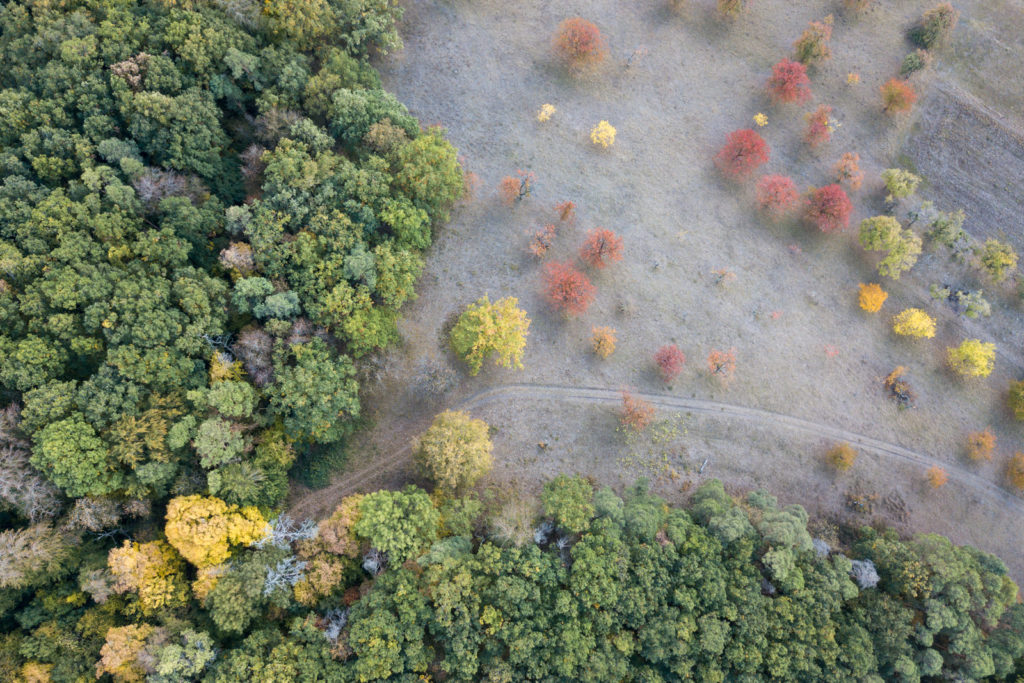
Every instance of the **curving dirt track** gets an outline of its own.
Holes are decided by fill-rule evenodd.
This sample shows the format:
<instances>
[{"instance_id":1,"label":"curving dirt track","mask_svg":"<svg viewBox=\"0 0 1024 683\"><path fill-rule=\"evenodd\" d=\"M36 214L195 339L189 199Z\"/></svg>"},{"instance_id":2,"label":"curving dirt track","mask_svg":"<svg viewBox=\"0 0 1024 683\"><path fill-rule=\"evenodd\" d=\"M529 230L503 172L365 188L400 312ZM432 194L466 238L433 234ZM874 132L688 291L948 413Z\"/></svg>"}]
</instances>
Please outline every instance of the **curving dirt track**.
<instances>
[{"instance_id":1,"label":"curving dirt track","mask_svg":"<svg viewBox=\"0 0 1024 683\"><path fill-rule=\"evenodd\" d=\"M834 441L845 441L884 457L895 458L925 467L940 466L963 485L1020 513L1024 513L1024 500L971 471L946 461L940 461L928 455L847 430L770 411L714 401L655 393L634 392L634 395L659 407L729 418L768 427L782 427ZM498 401L514 399L549 400L597 404L618 404L621 400L621 391L592 387L576 387L548 384L505 384L481 390L451 406L450 410L470 410ZM393 470L409 456L410 447L406 445L363 468L342 476L326 488L310 492L291 504L288 513L297 518L314 517L319 510L327 509L342 498L358 491L365 484L384 473Z\"/></svg>"}]
</instances>

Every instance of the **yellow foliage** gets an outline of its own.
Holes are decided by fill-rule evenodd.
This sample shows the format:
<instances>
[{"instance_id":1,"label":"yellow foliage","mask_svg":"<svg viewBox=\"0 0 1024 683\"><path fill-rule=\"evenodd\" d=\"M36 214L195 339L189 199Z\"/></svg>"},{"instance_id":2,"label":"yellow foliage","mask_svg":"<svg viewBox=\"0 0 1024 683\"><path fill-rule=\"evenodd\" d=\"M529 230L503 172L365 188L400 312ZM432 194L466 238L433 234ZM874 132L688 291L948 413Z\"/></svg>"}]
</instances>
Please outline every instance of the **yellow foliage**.
<instances>
[{"instance_id":1,"label":"yellow foliage","mask_svg":"<svg viewBox=\"0 0 1024 683\"><path fill-rule=\"evenodd\" d=\"M967 452L970 459L976 461L987 460L991 460L993 451L996 445L996 437L989 428L982 431L970 433L967 440Z\"/></svg>"},{"instance_id":2,"label":"yellow foliage","mask_svg":"<svg viewBox=\"0 0 1024 683\"><path fill-rule=\"evenodd\" d=\"M557 111L553 105L546 103L541 106L541 107L537 114L537 120L540 122L547 122Z\"/></svg>"},{"instance_id":3,"label":"yellow foliage","mask_svg":"<svg viewBox=\"0 0 1024 683\"><path fill-rule=\"evenodd\" d=\"M858 73L854 72L850 72L847 76L847 85L857 85L860 81L860 77Z\"/></svg>"},{"instance_id":4,"label":"yellow foliage","mask_svg":"<svg viewBox=\"0 0 1024 683\"><path fill-rule=\"evenodd\" d=\"M617 341L615 329L610 327L592 327L592 348L594 353L602 359L609 357L615 350Z\"/></svg>"},{"instance_id":5,"label":"yellow foliage","mask_svg":"<svg viewBox=\"0 0 1024 683\"><path fill-rule=\"evenodd\" d=\"M137 592L144 612L151 612L167 607L172 608L185 604L187 598L184 577L184 564L178 554L164 541L156 541L142 544L126 541L121 547L111 549L108 555L108 566L116 580L113 588L117 593Z\"/></svg>"},{"instance_id":6,"label":"yellow foliage","mask_svg":"<svg viewBox=\"0 0 1024 683\"><path fill-rule=\"evenodd\" d=\"M893 317L893 330L898 334L907 336L931 338L935 336L936 327L934 319L923 310L915 308L908 308Z\"/></svg>"},{"instance_id":7,"label":"yellow foliage","mask_svg":"<svg viewBox=\"0 0 1024 683\"><path fill-rule=\"evenodd\" d=\"M197 569L196 578L191 587L193 595L201 603L205 603L206 598L216 585L221 575L223 575L227 568L226 564L221 564Z\"/></svg>"},{"instance_id":8,"label":"yellow foliage","mask_svg":"<svg viewBox=\"0 0 1024 683\"><path fill-rule=\"evenodd\" d=\"M590 134L590 138L593 143L607 149L615 143L616 130L607 120L602 120L593 128Z\"/></svg>"},{"instance_id":9,"label":"yellow foliage","mask_svg":"<svg viewBox=\"0 0 1024 683\"><path fill-rule=\"evenodd\" d=\"M52 678L50 673L54 664L46 664L38 662L26 662L21 668L17 679L17 683L51 683Z\"/></svg>"},{"instance_id":10,"label":"yellow foliage","mask_svg":"<svg viewBox=\"0 0 1024 683\"><path fill-rule=\"evenodd\" d=\"M229 505L218 498L192 495L173 498L167 507L165 534L169 543L187 560L194 565L201 568L223 563L229 558L231 545L248 545L264 537L269 526L257 508L251 506L240 508L236 505Z\"/></svg>"},{"instance_id":11,"label":"yellow foliage","mask_svg":"<svg viewBox=\"0 0 1024 683\"><path fill-rule=\"evenodd\" d=\"M241 361L235 361L231 362L227 356L216 352L211 359L209 371L209 380L211 384L223 381L234 381L241 380L244 372Z\"/></svg>"},{"instance_id":12,"label":"yellow foliage","mask_svg":"<svg viewBox=\"0 0 1024 683\"><path fill-rule=\"evenodd\" d=\"M937 466L932 466L927 472L927 479L930 486L934 489L938 489L947 483L948 479L948 475L944 469Z\"/></svg>"},{"instance_id":13,"label":"yellow foliage","mask_svg":"<svg viewBox=\"0 0 1024 683\"><path fill-rule=\"evenodd\" d=\"M754 115L753 120L758 127L765 127L768 123L768 119L766 115L760 112Z\"/></svg>"},{"instance_id":14,"label":"yellow foliage","mask_svg":"<svg viewBox=\"0 0 1024 683\"><path fill-rule=\"evenodd\" d=\"M956 347L947 348L948 361L952 369L963 376L972 377L986 377L993 371L996 347L994 343L988 343L975 339L968 339Z\"/></svg>"},{"instance_id":15,"label":"yellow foliage","mask_svg":"<svg viewBox=\"0 0 1024 683\"><path fill-rule=\"evenodd\" d=\"M146 673L137 659L145 647L147 638L153 633L154 627L148 624L132 625L110 628L106 635L106 641L100 650L101 658L96 665L97 679L105 673L109 673L117 682L127 682L144 681Z\"/></svg>"},{"instance_id":16,"label":"yellow foliage","mask_svg":"<svg viewBox=\"0 0 1024 683\"><path fill-rule=\"evenodd\" d=\"M845 472L852 468L857 456L856 450L847 442L843 442L835 445L826 453L826 461L839 472Z\"/></svg>"},{"instance_id":17,"label":"yellow foliage","mask_svg":"<svg viewBox=\"0 0 1024 683\"><path fill-rule=\"evenodd\" d=\"M877 284L873 283L869 284L860 283L859 288L859 305L862 310L873 313L879 311L889 295Z\"/></svg>"}]
</instances>

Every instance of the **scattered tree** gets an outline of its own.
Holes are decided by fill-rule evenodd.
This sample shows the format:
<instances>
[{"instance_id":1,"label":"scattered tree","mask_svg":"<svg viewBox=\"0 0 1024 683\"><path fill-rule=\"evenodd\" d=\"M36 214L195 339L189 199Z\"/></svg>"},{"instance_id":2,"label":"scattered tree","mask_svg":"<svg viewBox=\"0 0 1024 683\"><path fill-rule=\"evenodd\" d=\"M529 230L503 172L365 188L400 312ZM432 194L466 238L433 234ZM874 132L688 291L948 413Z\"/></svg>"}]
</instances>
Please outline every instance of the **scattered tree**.
<instances>
[{"instance_id":1,"label":"scattered tree","mask_svg":"<svg viewBox=\"0 0 1024 683\"><path fill-rule=\"evenodd\" d=\"M439 489L449 493L456 493L473 485L491 469L493 463L492 450L488 424L482 420L471 418L467 412L446 411L436 416L430 428L413 442L412 446L415 459L424 475L431 479Z\"/></svg>"},{"instance_id":2,"label":"scattered tree","mask_svg":"<svg viewBox=\"0 0 1024 683\"><path fill-rule=\"evenodd\" d=\"M563 312L568 315L576 315L585 312L593 300L596 294L596 289L590 282L586 275L577 269L569 261L563 262L551 262L546 264L544 274L544 285L545 295L548 301L555 309Z\"/></svg>"},{"instance_id":3,"label":"scattered tree","mask_svg":"<svg viewBox=\"0 0 1024 683\"><path fill-rule=\"evenodd\" d=\"M538 230L534 233L528 246L529 253L538 258L543 258L548 252L553 244L554 239L556 232L556 226L553 224L549 224Z\"/></svg>"},{"instance_id":4,"label":"scattered tree","mask_svg":"<svg viewBox=\"0 0 1024 683\"><path fill-rule=\"evenodd\" d=\"M486 295L468 307L459 318L450 335L450 342L454 352L469 365L471 375L475 376L480 370L485 360L493 355L497 366L522 369L522 357L525 347L530 321L525 312L518 308L518 300L511 296L492 302Z\"/></svg>"},{"instance_id":5,"label":"scattered tree","mask_svg":"<svg viewBox=\"0 0 1024 683\"><path fill-rule=\"evenodd\" d=\"M1024 380L1010 382L1008 397L1008 405L1017 420L1024 420Z\"/></svg>"},{"instance_id":6,"label":"scattered tree","mask_svg":"<svg viewBox=\"0 0 1024 683\"><path fill-rule=\"evenodd\" d=\"M832 108L828 105L822 104L813 112L806 115L807 127L805 131L804 140L812 148L829 141L832 133L832 123L831 118Z\"/></svg>"},{"instance_id":7,"label":"scattered tree","mask_svg":"<svg viewBox=\"0 0 1024 683\"><path fill-rule=\"evenodd\" d=\"M597 228L588 231L587 237L579 253L580 259L589 266L602 269L614 262L622 260L623 239L607 228Z\"/></svg>"},{"instance_id":8,"label":"scattered tree","mask_svg":"<svg viewBox=\"0 0 1024 683\"><path fill-rule=\"evenodd\" d=\"M548 103L542 105L537 114L537 120L542 123L547 122L557 111L555 107Z\"/></svg>"},{"instance_id":9,"label":"scattered tree","mask_svg":"<svg viewBox=\"0 0 1024 683\"><path fill-rule=\"evenodd\" d=\"M616 134L616 130L607 120L602 120L591 130L590 137L592 143L606 149L614 144Z\"/></svg>"},{"instance_id":10,"label":"scattered tree","mask_svg":"<svg viewBox=\"0 0 1024 683\"><path fill-rule=\"evenodd\" d=\"M904 113L910 110L917 99L917 95L913 87L908 81L896 78L892 78L885 83L880 88L885 113L892 115Z\"/></svg>"},{"instance_id":11,"label":"scattered tree","mask_svg":"<svg viewBox=\"0 0 1024 683\"><path fill-rule=\"evenodd\" d=\"M889 391L890 395L897 403L900 409L912 408L916 395L905 377L906 368L902 366L898 366L884 379L884 386Z\"/></svg>"},{"instance_id":12,"label":"scattered tree","mask_svg":"<svg viewBox=\"0 0 1024 683\"><path fill-rule=\"evenodd\" d=\"M1012 246L996 239L992 238L986 240L984 244L974 250L982 269L993 281L998 282L1005 280L1007 276L1017 269L1018 255Z\"/></svg>"},{"instance_id":13,"label":"scattered tree","mask_svg":"<svg viewBox=\"0 0 1024 683\"><path fill-rule=\"evenodd\" d=\"M574 222L576 215L576 204L568 199L555 205L554 209L558 215L560 221L569 223Z\"/></svg>"},{"instance_id":14,"label":"scattered tree","mask_svg":"<svg viewBox=\"0 0 1024 683\"><path fill-rule=\"evenodd\" d=\"M611 355L614 351L616 346L616 329L609 327L592 327L592 350L600 358L605 359Z\"/></svg>"},{"instance_id":15,"label":"scattered tree","mask_svg":"<svg viewBox=\"0 0 1024 683\"><path fill-rule=\"evenodd\" d=\"M948 480L948 474L944 469L938 466L933 466L926 472L926 477L929 485L932 489L936 489L940 488L946 484Z\"/></svg>"},{"instance_id":16,"label":"scattered tree","mask_svg":"<svg viewBox=\"0 0 1024 683\"><path fill-rule=\"evenodd\" d=\"M587 20L577 16L563 20L560 24L553 41L553 45L555 53L571 71L577 72L589 67L595 66L604 60L607 50L603 36L596 25Z\"/></svg>"},{"instance_id":17,"label":"scattered tree","mask_svg":"<svg viewBox=\"0 0 1024 683\"><path fill-rule=\"evenodd\" d=\"M740 15L745 10L747 6L752 0L717 0L717 11L720 17L728 19L734 19Z\"/></svg>"},{"instance_id":18,"label":"scattered tree","mask_svg":"<svg viewBox=\"0 0 1024 683\"><path fill-rule=\"evenodd\" d=\"M893 317L893 331L904 336L931 338L935 336L936 327L934 318L921 309L915 308L908 308Z\"/></svg>"},{"instance_id":19,"label":"scattered tree","mask_svg":"<svg viewBox=\"0 0 1024 683\"><path fill-rule=\"evenodd\" d=\"M535 180L535 174L530 171L516 170L516 176L506 176L499 182L499 192L504 203L510 206L522 200L530 195L533 181Z\"/></svg>"},{"instance_id":20,"label":"scattered tree","mask_svg":"<svg viewBox=\"0 0 1024 683\"><path fill-rule=\"evenodd\" d=\"M884 171L881 176L888 192L886 201L890 202L908 197L915 193L918 186L921 181L920 177L904 169L891 168Z\"/></svg>"},{"instance_id":21,"label":"scattered tree","mask_svg":"<svg viewBox=\"0 0 1024 683\"><path fill-rule=\"evenodd\" d=\"M959 13L950 3L942 3L925 12L918 24L910 30L909 37L914 43L925 49L929 49L940 46L947 41L958 21Z\"/></svg>"},{"instance_id":22,"label":"scattered tree","mask_svg":"<svg viewBox=\"0 0 1024 683\"><path fill-rule=\"evenodd\" d=\"M806 72L806 66L798 61L783 58L772 67L772 74L768 81L767 86L769 95L773 101L787 103L795 102L799 103L807 100L811 97L810 80Z\"/></svg>"},{"instance_id":23,"label":"scattered tree","mask_svg":"<svg viewBox=\"0 0 1024 683\"><path fill-rule=\"evenodd\" d=\"M857 455L857 451L847 442L842 442L836 444L826 452L826 462L838 472L845 472L851 469L855 462Z\"/></svg>"},{"instance_id":24,"label":"scattered tree","mask_svg":"<svg viewBox=\"0 0 1024 683\"><path fill-rule=\"evenodd\" d=\"M622 426L636 432L641 432L647 428L653 420L655 415L655 407L647 401L634 396L629 391L623 391L620 418Z\"/></svg>"},{"instance_id":25,"label":"scattered tree","mask_svg":"<svg viewBox=\"0 0 1024 683\"><path fill-rule=\"evenodd\" d=\"M907 78L913 74L926 68L932 63L933 57L927 50L922 49L918 49L913 52L907 54L903 61L899 72L901 77Z\"/></svg>"},{"instance_id":26,"label":"scattered tree","mask_svg":"<svg viewBox=\"0 0 1024 683\"><path fill-rule=\"evenodd\" d=\"M982 342L977 339L967 339L958 346L947 348L947 357L951 368L959 374L966 377L986 377L993 371L996 349L995 343Z\"/></svg>"},{"instance_id":27,"label":"scattered tree","mask_svg":"<svg viewBox=\"0 0 1024 683\"><path fill-rule=\"evenodd\" d=\"M1007 479L1010 485L1015 489L1019 491L1024 491L1024 453L1018 451L1009 460L1007 471Z\"/></svg>"},{"instance_id":28,"label":"scattered tree","mask_svg":"<svg viewBox=\"0 0 1024 683\"><path fill-rule=\"evenodd\" d=\"M829 44L832 35L833 15L828 15L823 21L812 21L793 45L796 60L808 66L814 65L831 58L831 50Z\"/></svg>"},{"instance_id":29,"label":"scattered tree","mask_svg":"<svg viewBox=\"0 0 1024 683\"><path fill-rule=\"evenodd\" d=\"M860 189L865 175L859 168L859 154L855 153L845 153L835 165L833 171L836 181L852 192Z\"/></svg>"},{"instance_id":30,"label":"scattered tree","mask_svg":"<svg viewBox=\"0 0 1024 683\"><path fill-rule=\"evenodd\" d=\"M867 284L861 283L859 286L859 293L858 302L861 309L867 312L872 313L879 311L889 295L876 283Z\"/></svg>"},{"instance_id":31,"label":"scattered tree","mask_svg":"<svg viewBox=\"0 0 1024 683\"><path fill-rule=\"evenodd\" d=\"M685 361L685 354L674 344L670 344L662 347L655 353L654 359L662 379L666 384L670 384L674 380L681 374Z\"/></svg>"},{"instance_id":32,"label":"scattered tree","mask_svg":"<svg viewBox=\"0 0 1024 683\"><path fill-rule=\"evenodd\" d=\"M727 176L738 179L743 179L749 176L755 169L769 160L770 151L768 146L761 136L751 129L739 129L728 134L726 143L716 156L715 161L719 169Z\"/></svg>"},{"instance_id":33,"label":"scattered tree","mask_svg":"<svg viewBox=\"0 0 1024 683\"><path fill-rule=\"evenodd\" d=\"M879 274L898 279L902 273L913 267L922 251L922 242L919 236L910 229L903 229L895 218L888 216L878 216L862 220L859 231L859 240L864 249L889 252L878 265Z\"/></svg>"},{"instance_id":34,"label":"scattered tree","mask_svg":"<svg viewBox=\"0 0 1024 683\"><path fill-rule=\"evenodd\" d=\"M784 216L796 207L799 199L799 192L795 183L790 177L779 175L768 175L760 178L756 186L756 196L759 208L771 217L777 219Z\"/></svg>"},{"instance_id":35,"label":"scattered tree","mask_svg":"<svg viewBox=\"0 0 1024 683\"><path fill-rule=\"evenodd\" d=\"M718 378L722 383L728 383L732 378L735 372L736 364L736 354L735 349L724 351L716 349L711 351L707 359L708 368L711 375Z\"/></svg>"},{"instance_id":36,"label":"scattered tree","mask_svg":"<svg viewBox=\"0 0 1024 683\"><path fill-rule=\"evenodd\" d=\"M852 212L852 202L839 184L831 184L820 188L811 188L804 216L806 222L827 233L845 229L849 226L849 219Z\"/></svg>"},{"instance_id":37,"label":"scattered tree","mask_svg":"<svg viewBox=\"0 0 1024 683\"><path fill-rule=\"evenodd\" d=\"M973 461L990 461L996 445L996 437L992 431L986 428L985 430L971 433L968 435L966 448L969 459Z\"/></svg>"}]
</instances>

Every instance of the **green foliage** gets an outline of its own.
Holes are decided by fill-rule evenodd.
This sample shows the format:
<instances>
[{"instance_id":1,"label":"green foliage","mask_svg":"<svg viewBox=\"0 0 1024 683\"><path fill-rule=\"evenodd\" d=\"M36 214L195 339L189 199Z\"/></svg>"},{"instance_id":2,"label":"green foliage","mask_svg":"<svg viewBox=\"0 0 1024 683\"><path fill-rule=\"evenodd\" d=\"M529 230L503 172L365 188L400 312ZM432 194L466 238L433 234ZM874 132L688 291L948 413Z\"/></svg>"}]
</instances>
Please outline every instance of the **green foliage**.
<instances>
[{"instance_id":1,"label":"green foliage","mask_svg":"<svg viewBox=\"0 0 1024 683\"><path fill-rule=\"evenodd\" d=\"M416 557L438 538L440 514L426 493L412 486L398 492L380 491L366 495L359 504L359 518L354 527L357 535L368 540L372 547L388 554L391 561L397 564Z\"/></svg>"},{"instance_id":2,"label":"green foliage","mask_svg":"<svg viewBox=\"0 0 1024 683\"><path fill-rule=\"evenodd\" d=\"M892 168L883 171L881 176L888 192L887 201L893 201L911 196L916 190L922 179L918 176L904 169Z\"/></svg>"},{"instance_id":3,"label":"green foliage","mask_svg":"<svg viewBox=\"0 0 1024 683\"><path fill-rule=\"evenodd\" d=\"M100 496L115 492L123 485L123 477L116 467L106 446L80 413L73 413L70 417L51 423L35 434L31 464L41 471L70 497L78 497L90 495Z\"/></svg>"},{"instance_id":4,"label":"green foliage","mask_svg":"<svg viewBox=\"0 0 1024 683\"><path fill-rule=\"evenodd\" d=\"M582 532L588 527L591 519L596 513L593 501L593 486L587 481L577 476L572 477L562 474L545 484L541 497L545 514L553 519L556 525L571 532Z\"/></svg>"},{"instance_id":5,"label":"green foliage","mask_svg":"<svg viewBox=\"0 0 1024 683\"><path fill-rule=\"evenodd\" d=\"M859 237L862 247L869 250L884 250L888 252L878 265L878 270L881 275L899 279L900 275L913 267L922 251L922 239L910 229L903 229L895 218L888 216L877 216L861 221Z\"/></svg>"},{"instance_id":6,"label":"green foliage","mask_svg":"<svg viewBox=\"0 0 1024 683\"><path fill-rule=\"evenodd\" d=\"M1011 245L995 239L987 239L984 244L974 250L981 268L994 282L1000 282L1016 271L1018 260L1018 255Z\"/></svg>"},{"instance_id":7,"label":"green foliage","mask_svg":"<svg viewBox=\"0 0 1024 683\"><path fill-rule=\"evenodd\" d=\"M473 419L466 412L446 411L436 416L430 428L413 442L414 457L424 474L434 481L439 490L450 492L459 491L471 486L490 470L493 462L489 428L483 420Z\"/></svg>"}]
</instances>

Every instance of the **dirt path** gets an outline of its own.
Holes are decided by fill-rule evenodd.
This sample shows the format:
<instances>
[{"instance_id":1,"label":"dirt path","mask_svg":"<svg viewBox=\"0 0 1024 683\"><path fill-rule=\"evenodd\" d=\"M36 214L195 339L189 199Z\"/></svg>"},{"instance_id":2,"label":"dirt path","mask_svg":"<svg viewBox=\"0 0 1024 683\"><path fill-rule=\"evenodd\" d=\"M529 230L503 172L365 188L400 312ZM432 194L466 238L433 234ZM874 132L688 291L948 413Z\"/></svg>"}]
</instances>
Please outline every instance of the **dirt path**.
<instances>
[{"instance_id":1,"label":"dirt path","mask_svg":"<svg viewBox=\"0 0 1024 683\"><path fill-rule=\"evenodd\" d=\"M885 457L895 458L924 467L940 466L966 487L1011 508L1018 513L1024 513L1024 501L990 481L964 468L906 448L847 430L770 411L714 401L654 393L633 392L637 396L658 407L735 419L766 427L784 427L833 441L846 441ZM619 404L622 392L612 389L544 384L507 384L481 390L451 406L450 410L469 410L499 401L514 399L551 400L597 404ZM310 492L292 504L288 512L295 518L315 517L318 510L328 509L342 498L356 492L368 482L394 469L409 456L410 447L406 445L363 468L341 477L326 488Z\"/></svg>"}]
</instances>

